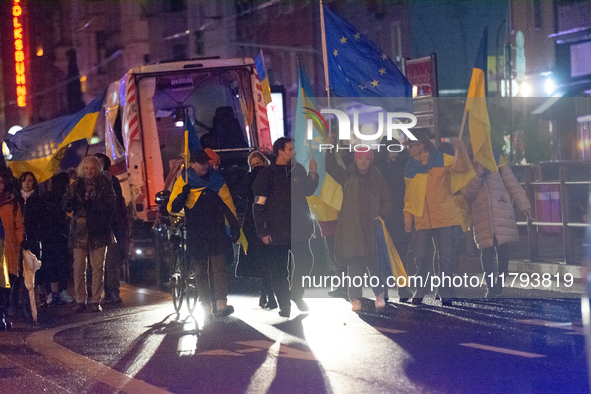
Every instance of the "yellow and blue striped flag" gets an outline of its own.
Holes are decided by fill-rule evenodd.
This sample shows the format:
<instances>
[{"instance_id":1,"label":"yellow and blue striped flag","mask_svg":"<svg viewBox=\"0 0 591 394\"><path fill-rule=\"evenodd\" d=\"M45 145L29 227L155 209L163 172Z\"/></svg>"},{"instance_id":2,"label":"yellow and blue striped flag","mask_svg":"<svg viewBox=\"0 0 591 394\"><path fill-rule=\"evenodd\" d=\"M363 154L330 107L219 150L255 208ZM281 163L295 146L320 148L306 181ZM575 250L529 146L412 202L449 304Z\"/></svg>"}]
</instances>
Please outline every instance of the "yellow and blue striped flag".
<instances>
[{"instance_id":1,"label":"yellow and blue striped flag","mask_svg":"<svg viewBox=\"0 0 591 394\"><path fill-rule=\"evenodd\" d=\"M271 94L269 79L267 74L263 56L261 51L255 59L255 65L258 75L262 90L263 94L264 105L266 106L272 101Z\"/></svg>"},{"instance_id":2,"label":"yellow and blue striped flag","mask_svg":"<svg viewBox=\"0 0 591 394\"><path fill-rule=\"evenodd\" d=\"M70 144L77 141L91 138L104 100L104 94L93 101L79 112L24 128L13 135L9 135L4 138L11 155L8 165L16 177L27 171L31 171L40 183L50 178L59 168L61 160Z\"/></svg>"},{"instance_id":3,"label":"yellow and blue striped flag","mask_svg":"<svg viewBox=\"0 0 591 394\"><path fill-rule=\"evenodd\" d=\"M475 160L492 172L499 172L493 154L490 134L491 128L488 114L486 101L487 85L487 28L485 28L482 37L479 50L473 70L467 98L465 110L468 114L469 118L469 124L470 138Z\"/></svg>"}]
</instances>

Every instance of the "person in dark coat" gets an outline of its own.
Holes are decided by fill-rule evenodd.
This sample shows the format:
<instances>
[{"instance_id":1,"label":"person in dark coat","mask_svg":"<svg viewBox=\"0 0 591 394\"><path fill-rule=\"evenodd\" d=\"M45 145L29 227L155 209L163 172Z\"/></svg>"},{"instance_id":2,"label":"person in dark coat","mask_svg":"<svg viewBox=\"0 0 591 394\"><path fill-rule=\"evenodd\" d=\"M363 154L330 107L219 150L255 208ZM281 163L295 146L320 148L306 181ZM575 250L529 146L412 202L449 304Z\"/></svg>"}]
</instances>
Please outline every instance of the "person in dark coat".
<instances>
[{"instance_id":1,"label":"person in dark coat","mask_svg":"<svg viewBox=\"0 0 591 394\"><path fill-rule=\"evenodd\" d=\"M106 250L113 240L113 235L111 229L112 216L115 208L116 197L110 181L102 173L102 164L96 156L85 156L78 168L79 178L71 184L63 200L63 207L68 212L73 212L70 228L70 244L73 248L74 264L74 280L77 305L74 309L75 314L87 310L86 265L87 254L92 268L92 288L90 312L103 312L100 303L103 290L104 266Z\"/></svg>"},{"instance_id":2,"label":"person in dark coat","mask_svg":"<svg viewBox=\"0 0 591 394\"><path fill-rule=\"evenodd\" d=\"M70 179L68 173L62 172L53 176L48 182L48 192L45 198L48 217L48 222L47 233L42 242L43 256L42 267L48 267L52 277L51 282L52 289L51 300L48 299L48 305L59 305L73 301L67 290L69 280L71 276L72 259L68 249L68 218L66 213L62 208L62 200L68 187Z\"/></svg>"},{"instance_id":3,"label":"person in dark coat","mask_svg":"<svg viewBox=\"0 0 591 394\"><path fill-rule=\"evenodd\" d=\"M313 158L309 164L309 174L303 166L295 161L295 151L290 138L283 137L276 140L273 146L273 151L276 157L276 162L263 169L258 175L253 186L255 198L253 209L257 233L266 247L266 254L274 291L280 308L279 315L283 317L289 317L291 310L291 297L300 311L309 311L308 307L303 299L304 290L302 278L311 272L314 262L314 258L310 249L309 240L314 232L314 228L306 197L312 195L318 186L317 165ZM290 264L290 251L293 256L294 266Z\"/></svg>"},{"instance_id":4,"label":"person in dark coat","mask_svg":"<svg viewBox=\"0 0 591 394\"><path fill-rule=\"evenodd\" d=\"M215 299L217 315L227 316L234 312L233 306L227 303L228 285L226 264L228 247L229 242L235 243L239 239L240 229L235 213L234 206L223 177L216 171L211 169L207 153L202 150L190 152L190 166L188 170L184 170L175 183L169 202L169 212L178 213L184 209L186 233L186 252L191 265L195 270L197 291L207 320L212 316L211 293L213 289ZM229 237L226 228L226 220L231 228ZM209 271L212 272L213 283L209 283ZM223 198L230 198L226 202Z\"/></svg>"},{"instance_id":5,"label":"person in dark coat","mask_svg":"<svg viewBox=\"0 0 591 394\"><path fill-rule=\"evenodd\" d=\"M375 164L383 178L393 199L393 209L391 214L383 218L387 229L407 273L409 272L408 258L407 258L410 242L410 234L405 231L404 220L404 199L406 187L404 177L404 169L409 157L407 149L399 152L391 152L387 150L382 150L376 156L376 160ZM406 302L412 299L412 293L406 288L399 288L398 292L401 302ZM383 137L380 143L387 146L396 144L402 147L397 139L387 140L387 137Z\"/></svg>"},{"instance_id":6,"label":"person in dark coat","mask_svg":"<svg viewBox=\"0 0 591 394\"><path fill-rule=\"evenodd\" d=\"M377 277L377 263L376 250L373 229L373 222L376 217L387 217L391 214L393 207L393 201L384 180L374 165L372 151L355 153L354 164L347 169L340 167L337 163L334 152L327 152L325 159L326 170L343 188L343 200L337 225L335 244L335 256L337 263L348 267L348 274L351 279L348 291L354 313L362 310L361 300L363 288L353 284L353 278L362 277L369 270L370 274ZM384 308L386 304L384 294L385 278L380 278L381 283L372 289L376 297L375 304L376 308ZM333 139L329 136L327 143L331 144Z\"/></svg>"},{"instance_id":7,"label":"person in dark coat","mask_svg":"<svg viewBox=\"0 0 591 394\"><path fill-rule=\"evenodd\" d=\"M25 239L26 247L40 260L42 260L41 247L41 242L47 234L48 224L48 215L46 205L44 200L40 195L37 180L35 176L32 172L25 172L18 177L18 184L19 194L15 195L15 199L20 206L23 213L23 218L25 226ZM46 289L47 285L52 282L53 278L51 271L52 267L48 267L42 264L41 268L35 272L35 282L41 303L41 306L46 306L47 293Z\"/></svg>"},{"instance_id":8,"label":"person in dark coat","mask_svg":"<svg viewBox=\"0 0 591 394\"><path fill-rule=\"evenodd\" d=\"M110 303L117 304L122 302L120 295L120 271L123 260L127 257L129 245L128 240L128 223L126 206L119 179L110 173L111 161L109 157L102 153L96 153L95 156L99 158L103 166L103 170L102 174L109 179L115 193L116 198L115 209L111 225L113 233L115 237L115 242L108 247L105 260L104 299L105 303Z\"/></svg>"},{"instance_id":9,"label":"person in dark coat","mask_svg":"<svg viewBox=\"0 0 591 394\"><path fill-rule=\"evenodd\" d=\"M237 189L237 196L246 202L246 207L242 229L247 241L247 253L242 249L239 257L239 261L236 268L236 276L243 276L260 278L259 289L260 295L259 302L259 306L264 309L275 309L278 307L272 285L270 276L265 259L265 251L263 242L257 235L255 222L252 208L254 200L253 185L260 171L267 167L270 163L266 156L259 151L253 151L248 155L249 171L244 177Z\"/></svg>"}]
</instances>

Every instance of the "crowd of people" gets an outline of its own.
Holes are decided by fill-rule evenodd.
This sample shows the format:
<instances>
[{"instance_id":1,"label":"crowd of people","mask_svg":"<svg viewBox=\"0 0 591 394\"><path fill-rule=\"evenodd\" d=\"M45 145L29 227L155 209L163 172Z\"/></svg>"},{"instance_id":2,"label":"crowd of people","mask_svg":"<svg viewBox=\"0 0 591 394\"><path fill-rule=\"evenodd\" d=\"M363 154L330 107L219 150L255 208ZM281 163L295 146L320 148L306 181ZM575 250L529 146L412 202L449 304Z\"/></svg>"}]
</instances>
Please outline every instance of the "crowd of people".
<instances>
[{"instance_id":1,"label":"crowd of people","mask_svg":"<svg viewBox=\"0 0 591 394\"><path fill-rule=\"evenodd\" d=\"M382 218L407 274L419 276L426 283L429 275L443 272L453 275L458 251L458 237L473 227L477 247L482 251L482 267L487 279L488 298L500 295L502 290L495 277L508 271L508 243L518 240L513 200L527 217L531 218L531 206L510 168L495 150L499 172L491 172L474 160L471 150L458 141L455 146L444 144L437 150L425 133L417 132L417 140L409 140L400 152L356 152L346 169L337 163L337 152L326 152L325 171L342 187L343 200L337 221L318 222L330 260L334 263L333 274L360 277L367 273L381 279L374 288L375 308L384 308L389 298L388 289L379 273L373 219ZM317 163L313 159L308 163L308 171L295 160L295 149L290 138L283 137L274 142L272 159L257 150L248 157L249 171L234 194L245 203L246 210L241 228L246 240L242 245L236 272L237 277L259 277L260 294L259 307L267 309L279 309L279 316L290 317L292 301L300 311L309 311L304 296L303 278L311 273L314 263L310 242L315 226L306 198L313 195L318 185ZM197 282L200 299L207 316L212 316L212 311L227 315L234 310L227 305L227 269L225 263L230 243L238 240L239 234L234 205L223 179L212 167L212 156L200 151L191 154L191 167L179 177L172 196L172 212L186 211L187 236L198 251L191 251L191 257L203 280ZM363 288L350 282L328 294L350 299L353 311L361 311ZM397 288L399 301L420 304L431 290L426 286ZM452 284L444 282L435 290L443 305L450 305L457 296ZM454 175L471 175L457 190L453 190ZM215 304L210 300L213 293Z\"/></svg>"},{"instance_id":2,"label":"crowd of people","mask_svg":"<svg viewBox=\"0 0 591 394\"><path fill-rule=\"evenodd\" d=\"M368 273L381 281L373 287L376 308L384 308L390 296L379 266L373 220L382 219L407 274L422 278L426 284L428 275L442 272L453 274L459 235L473 227L475 243L479 249L489 297L499 296L503 290L496 277L508 271L508 244L518 240L513 200L528 219L532 216L530 203L510 168L498 152L494 151L498 172L492 172L476 161L469 145L467 150L460 140L454 146L442 144L437 150L425 133L417 132L415 140L408 140L400 152L355 152L346 168L338 163L336 151L326 152L325 171L342 187L343 199L337 220L317 223L325 240L327 255L334 265L333 274L359 278ZM292 301L300 311L307 311L303 278L311 274L314 263L310 242L316 228L307 200L318 187L317 163L311 158L307 170L295 160L295 148L290 138L283 137L274 142L271 158L259 151L252 151L248 158L249 171L233 193L246 208L241 225L226 181L218 170L221 158L211 149L191 151L187 166L175 182L168 204L170 213L184 212L188 261L194 269L197 292L206 318L231 315L235 310L228 302L228 262L233 260L233 243L241 244L236 276L259 278L260 290L259 307L279 310L279 316L290 317ZM73 301L66 288L73 278L75 312L102 312L102 303L120 303L119 272L128 247L127 214L119 180L109 174L110 159L102 153L84 157L77 170L55 175L40 188L33 173L27 171L14 180L9 169L0 173L0 252L3 263L0 310L0 329L10 329L10 317L30 315L30 300L23 279L22 251L29 250L43 263L35 278L39 306L59 305ZM353 312L361 312L363 289L352 280L328 294L350 300ZM431 289L425 286L397 288L399 301L420 304ZM451 305L456 295L454 287L443 282L437 291L443 305ZM455 174L470 174L468 180L455 190L453 186Z\"/></svg>"},{"instance_id":3,"label":"crowd of people","mask_svg":"<svg viewBox=\"0 0 591 394\"><path fill-rule=\"evenodd\" d=\"M40 185L32 172L24 172L15 180L10 169L0 170L0 254L2 273L0 283L0 329L11 329L13 317L32 318L31 301L40 307L63 305L75 301L74 312L102 312L101 303L119 303L123 300L119 295L119 275L122 260L126 257L127 227L127 212L119 181L109 173L110 159L101 153L84 158L77 169L59 173ZM41 263L41 268L35 272L35 292L31 293L25 288L23 258L23 251L30 251ZM73 279L74 286L73 298L67 288ZM31 300L30 294L35 294L35 300Z\"/></svg>"}]
</instances>

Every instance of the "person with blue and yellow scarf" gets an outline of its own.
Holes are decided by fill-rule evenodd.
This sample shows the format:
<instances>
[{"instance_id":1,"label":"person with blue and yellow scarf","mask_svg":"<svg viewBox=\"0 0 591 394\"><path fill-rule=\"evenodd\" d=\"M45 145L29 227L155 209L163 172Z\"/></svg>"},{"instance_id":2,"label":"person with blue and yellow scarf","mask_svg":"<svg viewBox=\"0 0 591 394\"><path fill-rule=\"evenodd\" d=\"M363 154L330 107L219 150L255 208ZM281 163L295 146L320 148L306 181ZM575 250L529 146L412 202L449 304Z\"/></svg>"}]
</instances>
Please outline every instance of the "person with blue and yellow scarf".
<instances>
[{"instance_id":1,"label":"person with blue and yellow scarf","mask_svg":"<svg viewBox=\"0 0 591 394\"><path fill-rule=\"evenodd\" d=\"M418 284L416 293L411 303L416 305L421 304L424 297L430 290L427 280L428 274L434 263L431 245L433 241L439 256L439 275L453 276L452 247L453 230L455 226L461 225L461 214L454 200L452 188L452 179L454 174L466 174L470 172L471 168L463 145L460 140L456 145L457 158L437 151L426 133L420 130L414 133L417 140L411 140L406 142L411 159L407 162L404 173L406 184L404 215L406 232L411 232L412 246L416 259L417 273L422 279L422 286ZM446 283L438 289L444 305L451 305L451 299L455 297L455 290Z\"/></svg>"},{"instance_id":2,"label":"person with blue and yellow scarf","mask_svg":"<svg viewBox=\"0 0 591 394\"><path fill-rule=\"evenodd\" d=\"M234 308L227 304L228 287L226 262L228 246L230 242L234 243L239 239L240 227L236 217L234 205L227 186L221 174L211 168L209 155L201 149L190 153L189 168L184 170L175 183L169 200L168 211L175 214L184 209L185 219L187 253L191 263L195 265L197 291L207 320L212 317L211 291L212 287L218 315L227 316L234 312ZM213 272L213 284L209 282L208 270ZM229 237L226 228L226 222L231 230Z\"/></svg>"}]
</instances>

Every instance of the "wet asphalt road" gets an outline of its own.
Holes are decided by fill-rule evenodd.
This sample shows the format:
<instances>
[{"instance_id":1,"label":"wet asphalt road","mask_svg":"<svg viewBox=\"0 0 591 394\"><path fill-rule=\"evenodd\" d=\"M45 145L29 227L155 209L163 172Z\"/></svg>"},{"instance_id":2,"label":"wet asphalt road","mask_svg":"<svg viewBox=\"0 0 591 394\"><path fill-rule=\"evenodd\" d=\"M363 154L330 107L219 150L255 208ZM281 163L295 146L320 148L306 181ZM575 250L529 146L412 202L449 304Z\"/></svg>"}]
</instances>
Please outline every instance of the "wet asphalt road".
<instances>
[{"instance_id":1,"label":"wet asphalt road","mask_svg":"<svg viewBox=\"0 0 591 394\"><path fill-rule=\"evenodd\" d=\"M157 291L123 286L124 305L106 307L103 314L71 315L69 306L41 310L37 329L21 318L16 320L13 331L0 333L0 392L101 393L126 392L220 393L263 392L313 393L388 392L521 392L525 393L556 392L589 393L584 338L581 325L581 302L577 299L476 299L457 302L451 307L443 307L435 301L419 306L391 302L384 311L376 311L371 300L365 300L363 313L358 315L350 311L350 304L341 299L309 298L310 313L293 313L290 319L280 318L275 311L260 310L256 296L236 295L228 297L237 310L234 315L205 324L199 312L194 319L184 309L176 316L169 295Z\"/></svg>"}]
</instances>

